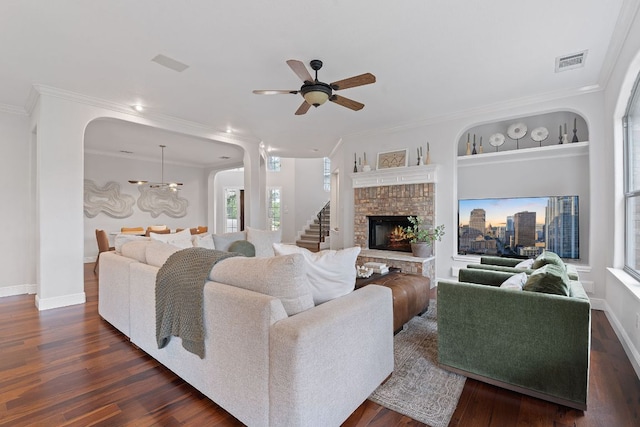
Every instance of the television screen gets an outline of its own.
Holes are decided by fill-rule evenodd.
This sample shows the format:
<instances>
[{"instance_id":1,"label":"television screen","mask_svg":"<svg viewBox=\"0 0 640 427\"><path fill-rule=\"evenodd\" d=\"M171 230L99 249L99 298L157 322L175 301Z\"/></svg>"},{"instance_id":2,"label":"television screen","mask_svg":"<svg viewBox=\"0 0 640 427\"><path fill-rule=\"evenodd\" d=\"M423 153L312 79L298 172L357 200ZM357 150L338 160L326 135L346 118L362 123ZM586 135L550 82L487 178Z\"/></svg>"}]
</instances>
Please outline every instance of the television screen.
<instances>
[{"instance_id":1,"label":"television screen","mask_svg":"<svg viewBox=\"0 0 640 427\"><path fill-rule=\"evenodd\" d=\"M578 196L550 196L546 197L468 199L458 200L458 253L462 255L466 254L489 255L512 257L534 258L545 250L553 251L563 258L579 259L579 209Z\"/></svg>"}]
</instances>

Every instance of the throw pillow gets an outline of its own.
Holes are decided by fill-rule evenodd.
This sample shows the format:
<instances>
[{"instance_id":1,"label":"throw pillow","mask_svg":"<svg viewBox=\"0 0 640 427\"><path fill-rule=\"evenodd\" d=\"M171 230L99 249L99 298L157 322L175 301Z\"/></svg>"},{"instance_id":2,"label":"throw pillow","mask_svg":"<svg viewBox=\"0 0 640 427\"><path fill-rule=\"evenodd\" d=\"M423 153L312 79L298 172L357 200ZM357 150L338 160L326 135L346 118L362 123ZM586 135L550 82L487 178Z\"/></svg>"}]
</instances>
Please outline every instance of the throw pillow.
<instances>
[{"instance_id":1,"label":"throw pillow","mask_svg":"<svg viewBox=\"0 0 640 427\"><path fill-rule=\"evenodd\" d=\"M524 285L527 281L528 277L526 273L522 272L514 275L509 278L503 282L500 286L502 288L517 290L523 290Z\"/></svg>"},{"instance_id":2,"label":"throw pillow","mask_svg":"<svg viewBox=\"0 0 640 427\"><path fill-rule=\"evenodd\" d=\"M313 307L313 299L308 280L305 273L305 262L301 255L295 254L286 256L266 258L256 258L236 257L228 258L217 263L210 272L209 279L215 281L275 297L280 299L286 312L290 316Z\"/></svg>"},{"instance_id":3,"label":"throw pillow","mask_svg":"<svg viewBox=\"0 0 640 427\"><path fill-rule=\"evenodd\" d=\"M221 234L213 234L214 245L217 250L224 251L228 251L230 245L234 242L240 240L246 240L246 235L247 235L246 231L242 231L238 232L234 232Z\"/></svg>"},{"instance_id":4,"label":"throw pillow","mask_svg":"<svg viewBox=\"0 0 640 427\"><path fill-rule=\"evenodd\" d=\"M272 231L261 230L247 227L247 240L255 246L256 257L270 257L275 255L273 247L273 243L280 243L282 233L280 229Z\"/></svg>"},{"instance_id":5,"label":"throw pillow","mask_svg":"<svg viewBox=\"0 0 640 427\"><path fill-rule=\"evenodd\" d=\"M142 263L146 263L146 247L151 243L149 238L142 240L135 240L124 243L121 248L121 254L126 257L134 259Z\"/></svg>"},{"instance_id":6,"label":"throw pillow","mask_svg":"<svg viewBox=\"0 0 640 427\"><path fill-rule=\"evenodd\" d=\"M568 296L570 295L570 284L569 279L564 268L553 264L547 264L531 273L523 289L526 291L538 292L561 295Z\"/></svg>"},{"instance_id":7,"label":"throw pillow","mask_svg":"<svg viewBox=\"0 0 640 427\"><path fill-rule=\"evenodd\" d=\"M530 269L531 269L534 262L534 260L532 259L527 259L515 265L515 268Z\"/></svg>"},{"instance_id":8,"label":"throw pillow","mask_svg":"<svg viewBox=\"0 0 640 427\"><path fill-rule=\"evenodd\" d=\"M168 258L174 253L182 249L170 244L155 240L153 240L146 248L146 260L147 264L157 267L162 267Z\"/></svg>"},{"instance_id":9,"label":"throw pillow","mask_svg":"<svg viewBox=\"0 0 640 427\"><path fill-rule=\"evenodd\" d=\"M561 267L566 271L566 266L560 257L555 253L551 251L546 251L546 250L536 258L532 266L533 269L537 269L542 267L548 264L553 264Z\"/></svg>"},{"instance_id":10,"label":"throw pillow","mask_svg":"<svg viewBox=\"0 0 640 427\"><path fill-rule=\"evenodd\" d=\"M170 244L179 248L184 249L189 247L193 247L191 239L191 234L189 228L176 233L161 234L150 232L150 239Z\"/></svg>"},{"instance_id":11,"label":"throw pillow","mask_svg":"<svg viewBox=\"0 0 640 427\"><path fill-rule=\"evenodd\" d=\"M208 233L204 234L198 234L192 236L192 243L194 247L200 247L208 249L215 249L214 241L212 235Z\"/></svg>"},{"instance_id":12,"label":"throw pillow","mask_svg":"<svg viewBox=\"0 0 640 427\"><path fill-rule=\"evenodd\" d=\"M306 262L306 269L314 301L316 305L347 294L354 290L356 277L356 260L361 247L355 247L338 250L325 250L315 253L297 246L277 243L272 245L276 255L296 254L302 254Z\"/></svg>"},{"instance_id":13,"label":"throw pillow","mask_svg":"<svg viewBox=\"0 0 640 427\"><path fill-rule=\"evenodd\" d=\"M239 253L247 257L256 257L256 250L255 246L251 243L245 240L239 240L232 243L229 247L229 252Z\"/></svg>"},{"instance_id":14,"label":"throw pillow","mask_svg":"<svg viewBox=\"0 0 640 427\"><path fill-rule=\"evenodd\" d=\"M140 240L149 240L149 238L144 236L125 234L117 234L114 240L114 246L116 253L121 253L122 246L126 243L131 241Z\"/></svg>"}]
</instances>

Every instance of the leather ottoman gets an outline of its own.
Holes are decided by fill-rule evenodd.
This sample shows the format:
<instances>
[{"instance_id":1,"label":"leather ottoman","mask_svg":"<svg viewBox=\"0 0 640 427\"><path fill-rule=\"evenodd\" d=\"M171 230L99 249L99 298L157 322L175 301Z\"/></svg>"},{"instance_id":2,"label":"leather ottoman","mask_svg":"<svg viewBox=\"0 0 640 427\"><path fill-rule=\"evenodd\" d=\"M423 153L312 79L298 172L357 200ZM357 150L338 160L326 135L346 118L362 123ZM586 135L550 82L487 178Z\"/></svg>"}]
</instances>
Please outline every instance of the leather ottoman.
<instances>
[{"instance_id":1,"label":"leather ottoman","mask_svg":"<svg viewBox=\"0 0 640 427\"><path fill-rule=\"evenodd\" d=\"M415 316L424 313L427 309L429 304L430 282L429 278L421 276L404 273L397 271L391 271L385 275L373 274L370 278L356 280L356 289L369 284L375 284L387 287L392 290L393 301L394 333L400 331L405 323Z\"/></svg>"}]
</instances>

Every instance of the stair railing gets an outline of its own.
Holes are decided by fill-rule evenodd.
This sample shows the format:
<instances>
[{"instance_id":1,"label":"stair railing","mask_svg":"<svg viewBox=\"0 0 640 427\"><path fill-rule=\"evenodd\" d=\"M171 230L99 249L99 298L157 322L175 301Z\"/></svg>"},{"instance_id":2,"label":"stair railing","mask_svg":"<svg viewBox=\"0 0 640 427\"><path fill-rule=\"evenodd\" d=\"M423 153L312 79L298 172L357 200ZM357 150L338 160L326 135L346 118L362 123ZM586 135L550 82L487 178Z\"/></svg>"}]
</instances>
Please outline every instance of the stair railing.
<instances>
[{"instance_id":1,"label":"stair railing","mask_svg":"<svg viewBox=\"0 0 640 427\"><path fill-rule=\"evenodd\" d=\"M326 236L329 236L329 231L330 227L327 225L325 228L325 222L329 223L329 218L330 200L324 206L317 215L319 223L319 242L321 243L325 241Z\"/></svg>"}]
</instances>

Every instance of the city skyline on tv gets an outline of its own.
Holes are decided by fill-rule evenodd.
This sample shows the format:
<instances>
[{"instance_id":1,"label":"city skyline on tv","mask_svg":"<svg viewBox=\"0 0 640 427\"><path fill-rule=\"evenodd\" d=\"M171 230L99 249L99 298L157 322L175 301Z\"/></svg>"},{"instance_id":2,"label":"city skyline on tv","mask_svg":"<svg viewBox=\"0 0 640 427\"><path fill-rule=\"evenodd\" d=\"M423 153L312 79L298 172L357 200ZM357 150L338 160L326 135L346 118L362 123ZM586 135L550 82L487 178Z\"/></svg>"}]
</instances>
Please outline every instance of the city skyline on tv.
<instances>
[{"instance_id":1,"label":"city skyline on tv","mask_svg":"<svg viewBox=\"0 0 640 427\"><path fill-rule=\"evenodd\" d=\"M536 212L536 224L544 225L546 217L546 207L550 197L522 197L518 198L470 199L463 199L459 200L459 222L461 226L469 225L470 214L473 209L483 209L486 214L486 223L494 226L506 226L507 217L519 212Z\"/></svg>"}]
</instances>

